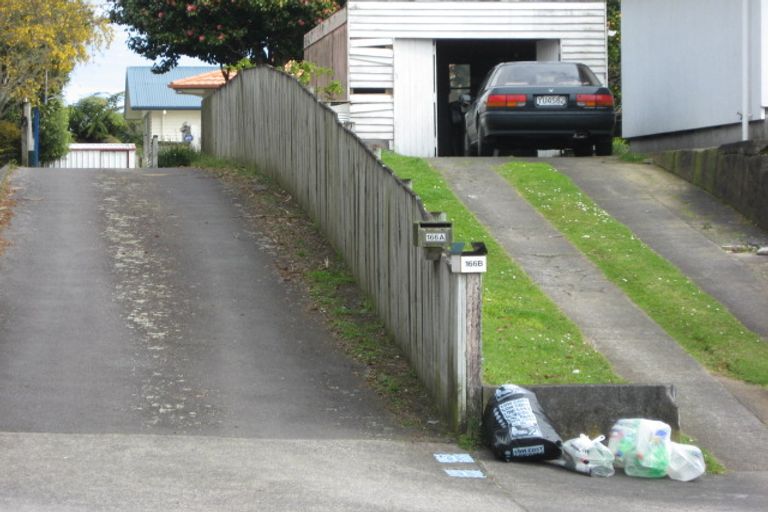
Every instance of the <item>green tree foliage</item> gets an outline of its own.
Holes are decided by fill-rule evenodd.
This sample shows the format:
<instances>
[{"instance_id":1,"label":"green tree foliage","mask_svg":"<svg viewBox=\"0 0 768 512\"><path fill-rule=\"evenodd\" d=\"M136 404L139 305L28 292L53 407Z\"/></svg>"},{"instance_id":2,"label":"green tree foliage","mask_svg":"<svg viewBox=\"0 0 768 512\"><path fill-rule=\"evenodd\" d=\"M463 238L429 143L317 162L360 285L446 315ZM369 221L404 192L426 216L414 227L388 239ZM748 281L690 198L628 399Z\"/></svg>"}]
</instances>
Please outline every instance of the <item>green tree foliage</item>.
<instances>
[{"instance_id":1,"label":"green tree foliage","mask_svg":"<svg viewBox=\"0 0 768 512\"><path fill-rule=\"evenodd\" d=\"M36 104L42 97L46 82L53 93L60 91L75 63L87 60L89 46L101 46L110 39L111 34L106 18L99 16L89 0L1 0L0 5L0 118L5 119L12 108L26 98Z\"/></svg>"},{"instance_id":2,"label":"green tree foliage","mask_svg":"<svg viewBox=\"0 0 768 512\"><path fill-rule=\"evenodd\" d=\"M40 144L39 159L42 164L56 160L67 154L69 144L71 141L71 135L68 128L68 110L59 98L51 98L47 104L40 106Z\"/></svg>"},{"instance_id":3,"label":"green tree foliage","mask_svg":"<svg viewBox=\"0 0 768 512\"><path fill-rule=\"evenodd\" d=\"M335 0L111 0L111 20L130 27L129 48L141 55L155 61L154 70L161 73L175 66L182 55L195 57L212 64L232 65L244 59L259 63L264 62L280 65L289 60L300 58L303 50L303 34L339 8Z\"/></svg>"},{"instance_id":4,"label":"green tree foliage","mask_svg":"<svg viewBox=\"0 0 768 512\"><path fill-rule=\"evenodd\" d=\"M617 105L621 105L621 0L607 0L607 12L609 36L608 39L608 64L609 86L611 89Z\"/></svg>"},{"instance_id":5,"label":"green tree foliage","mask_svg":"<svg viewBox=\"0 0 768 512\"><path fill-rule=\"evenodd\" d=\"M120 113L123 93L119 93L108 97L93 95L83 98L69 108L69 128L77 142L119 142L124 140L129 130L126 121Z\"/></svg>"}]
</instances>

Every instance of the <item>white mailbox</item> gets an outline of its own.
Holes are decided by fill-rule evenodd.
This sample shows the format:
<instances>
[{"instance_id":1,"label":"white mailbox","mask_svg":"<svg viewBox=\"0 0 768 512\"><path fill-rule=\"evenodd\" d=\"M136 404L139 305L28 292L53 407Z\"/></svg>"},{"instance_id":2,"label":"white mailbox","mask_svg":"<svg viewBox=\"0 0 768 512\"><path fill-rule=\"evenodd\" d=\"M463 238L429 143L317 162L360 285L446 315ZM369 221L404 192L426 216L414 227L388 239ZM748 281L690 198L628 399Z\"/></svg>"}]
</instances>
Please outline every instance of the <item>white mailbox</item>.
<instances>
[{"instance_id":1,"label":"white mailbox","mask_svg":"<svg viewBox=\"0 0 768 512\"><path fill-rule=\"evenodd\" d=\"M480 242L472 242L472 251L463 251L464 243L458 243L453 244L451 252L451 271L454 273L483 273L487 272L487 249L484 243Z\"/></svg>"}]
</instances>

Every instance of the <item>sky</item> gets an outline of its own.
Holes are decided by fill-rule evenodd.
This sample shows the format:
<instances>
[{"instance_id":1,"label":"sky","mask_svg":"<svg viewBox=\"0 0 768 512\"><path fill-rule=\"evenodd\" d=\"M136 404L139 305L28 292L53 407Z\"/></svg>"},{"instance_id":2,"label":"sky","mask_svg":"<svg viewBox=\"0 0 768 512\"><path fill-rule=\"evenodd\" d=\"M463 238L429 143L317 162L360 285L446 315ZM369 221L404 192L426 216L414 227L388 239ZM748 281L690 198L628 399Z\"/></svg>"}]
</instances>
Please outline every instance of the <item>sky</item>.
<instances>
[{"instance_id":1,"label":"sky","mask_svg":"<svg viewBox=\"0 0 768 512\"><path fill-rule=\"evenodd\" d=\"M90 61L83 64L78 64L70 75L70 81L63 91L66 103L71 104L86 96L98 93L112 94L124 91L126 68L130 66L151 66L153 62L140 56L128 49L126 42L127 38L127 31L125 27L114 25L114 40L108 49L92 53ZM192 66L211 65L196 59L183 57L180 61L179 66ZM103 2L95 0L90 3L98 4Z\"/></svg>"}]
</instances>

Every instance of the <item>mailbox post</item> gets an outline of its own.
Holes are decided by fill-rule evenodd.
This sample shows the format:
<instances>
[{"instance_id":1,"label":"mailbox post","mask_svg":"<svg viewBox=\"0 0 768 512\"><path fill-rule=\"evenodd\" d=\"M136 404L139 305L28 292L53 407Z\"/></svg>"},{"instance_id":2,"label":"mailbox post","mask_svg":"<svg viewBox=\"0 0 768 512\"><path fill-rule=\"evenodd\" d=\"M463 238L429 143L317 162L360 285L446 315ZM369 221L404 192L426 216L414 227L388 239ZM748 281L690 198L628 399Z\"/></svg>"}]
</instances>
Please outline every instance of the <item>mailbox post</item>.
<instances>
[{"instance_id":1,"label":"mailbox post","mask_svg":"<svg viewBox=\"0 0 768 512\"><path fill-rule=\"evenodd\" d=\"M465 410L463 416L467 419L462 428L470 433L475 429L479 428L482 415L482 276L487 270L487 249L484 243L472 242L470 250L464 251L465 243L453 243L450 253L451 272L456 276L457 317L459 336L459 343L463 343L464 347L459 347L459 353L464 353L464 358L459 358L458 362L460 366L457 370L465 376L464 380L466 387L464 391Z\"/></svg>"}]
</instances>

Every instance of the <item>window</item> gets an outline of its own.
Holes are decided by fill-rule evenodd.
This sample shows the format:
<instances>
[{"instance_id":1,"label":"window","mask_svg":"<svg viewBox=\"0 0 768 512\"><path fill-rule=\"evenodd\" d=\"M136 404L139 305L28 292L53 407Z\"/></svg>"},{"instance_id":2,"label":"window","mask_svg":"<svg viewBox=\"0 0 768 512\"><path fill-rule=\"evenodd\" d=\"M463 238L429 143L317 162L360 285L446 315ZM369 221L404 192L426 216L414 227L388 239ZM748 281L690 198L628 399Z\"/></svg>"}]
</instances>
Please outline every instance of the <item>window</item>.
<instances>
[{"instance_id":1,"label":"window","mask_svg":"<svg viewBox=\"0 0 768 512\"><path fill-rule=\"evenodd\" d=\"M450 87L449 96L449 103L457 102L462 94L470 94L471 77L469 64L449 64L448 67Z\"/></svg>"}]
</instances>

